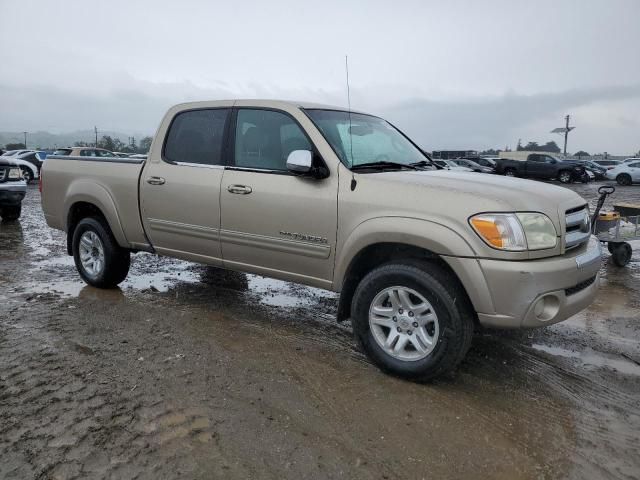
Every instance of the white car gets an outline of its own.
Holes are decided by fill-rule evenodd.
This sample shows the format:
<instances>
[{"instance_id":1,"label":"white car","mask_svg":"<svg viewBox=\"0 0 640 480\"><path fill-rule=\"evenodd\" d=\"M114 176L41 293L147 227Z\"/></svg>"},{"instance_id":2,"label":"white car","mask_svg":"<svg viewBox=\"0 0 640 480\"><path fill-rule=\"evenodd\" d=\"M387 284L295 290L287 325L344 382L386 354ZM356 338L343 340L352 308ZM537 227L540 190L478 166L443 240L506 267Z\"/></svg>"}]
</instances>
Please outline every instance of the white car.
<instances>
[{"instance_id":1,"label":"white car","mask_svg":"<svg viewBox=\"0 0 640 480\"><path fill-rule=\"evenodd\" d=\"M632 163L632 162L636 162L640 161L640 157L631 157L626 159L621 163L625 164Z\"/></svg>"},{"instance_id":2,"label":"white car","mask_svg":"<svg viewBox=\"0 0 640 480\"><path fill-rule=\"evenodd\" d=\"M433 162L439 166L446 170L449 170L459 172L473 172L473 170L469 168L461 166L451 160L445 160L437 159Z\"/></svg>"},{"instance_id":3,"label":"white car","mask_svg":"<svg viewBox=\"0 0 640 480\"><path fill-rule=\"evenodd\" d=\"M608 179L612 180L616 180L619 185L630 185L633 183L640 183L640 158L636 159L628 159L634 161L624 163L610 170L608 170L606 174Z\"/></svg>"},{"instance_id":4,"label":"white car","mask_svg":"<svg viewBox=\"0 0 640 480\"><path fill-rule=\"evenodd\" d=\"M23 177L27 184L34 180L39 178L39 168L46 155L42 152L31 150L16 150L5 152L2 158L9 158L13 162L20 167Z\"/></svg>"}]
</instances>

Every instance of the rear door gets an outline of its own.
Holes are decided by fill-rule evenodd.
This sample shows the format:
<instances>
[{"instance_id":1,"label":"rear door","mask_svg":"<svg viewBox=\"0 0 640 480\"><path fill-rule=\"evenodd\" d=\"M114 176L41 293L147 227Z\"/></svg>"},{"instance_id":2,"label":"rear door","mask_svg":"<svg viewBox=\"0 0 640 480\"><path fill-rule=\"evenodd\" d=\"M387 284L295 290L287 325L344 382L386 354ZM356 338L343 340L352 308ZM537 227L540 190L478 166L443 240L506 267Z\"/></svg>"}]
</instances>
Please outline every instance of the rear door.
<instances>
[{"instance_id":1,"label":"rear door","mask_svg":"<svg viewBox=\"0 0 640 480\"><path fill-rule=\"evenodd\" d=\"M242 107L237 109L234 115L235 123L231 132L230 145L233 149L232 164L225 170L221 190L221 243L225 266L328 288L332 280L337 221L337 174L321 180L293 175L287 171L286 160L290 152L297 150L313 150L316 156L315 161L322 161L311 141L291 112L262 108Z\"/></svg>"},{"instance_id":2,"label":"rear door","mask_svg":"<svg viewBox=\"0 0 640 480\"><path fill-rule=\"evenodd\" d=\"M207 108L177 112L169 125L161 151L154 151L148 160L140 180L141 211L146 232L157 253L218 265L222 264L219 238L220 218L220 185L223 175L226 150L226 139L231 109L227 108Z\"/></svg>"}]
</instances>

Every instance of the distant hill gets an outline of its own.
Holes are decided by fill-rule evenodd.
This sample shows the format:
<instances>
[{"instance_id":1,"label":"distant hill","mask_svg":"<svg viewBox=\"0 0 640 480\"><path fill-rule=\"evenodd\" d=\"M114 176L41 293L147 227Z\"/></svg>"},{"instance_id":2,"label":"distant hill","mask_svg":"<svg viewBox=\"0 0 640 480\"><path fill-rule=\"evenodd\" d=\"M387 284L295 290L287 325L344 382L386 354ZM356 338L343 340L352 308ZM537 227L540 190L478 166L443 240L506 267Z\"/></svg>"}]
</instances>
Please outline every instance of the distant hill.
<instances>
[{"instance_id":1,"label":"distant hill","mask_svg":"<svg viewBox=\"0 0 640 480\"><path fill-rule=\"evenodd\" d=\"M53 149L59 147L72 146L76 142L82 141L91 143L95 142L95 133L91 130L82 130L73 132L56 134L43 131L27 133L27 148ZM98 130L99 139L105 135L120 139L122 142L127 143L130 136L134 136L136 144L142 137L153 134L140 132L132 133L126 133L111 131L104 131ZM7 143L22 143L25 135L21 132L0 132L0 147L4 148Z\"/></svg>"}]
</instances>

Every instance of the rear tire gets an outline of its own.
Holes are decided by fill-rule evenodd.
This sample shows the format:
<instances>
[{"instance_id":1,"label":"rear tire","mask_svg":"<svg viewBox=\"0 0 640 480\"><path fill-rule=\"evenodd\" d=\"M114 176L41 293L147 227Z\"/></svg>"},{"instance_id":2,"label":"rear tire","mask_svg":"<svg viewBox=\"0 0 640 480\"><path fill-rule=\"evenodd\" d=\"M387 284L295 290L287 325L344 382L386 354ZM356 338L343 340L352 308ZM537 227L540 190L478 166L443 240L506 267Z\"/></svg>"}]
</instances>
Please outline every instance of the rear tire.
<instances>
[{"instance_id":1,"label":"rear tire","mask_svg":"<svg viewBox=\"0 0 640 480\"><path fill-rule=\"evenodd\" d=\"M572 173L569 171L564 170L558 173L558 178L561 183L566 184L571 183L572 179Z\"/></svg>"},{"instance_id":2,"label":"rear tire","mask_svg":"<svg viewBox=\"0 0 640 480\"><path fill-rule=\"evenodd\" d=\"M114 288L126 278L130 267L130 252L118 245L108 225L99 217L88 217L81 220L77 225L74 231L72 245L72 251L76 267L83 280L90 285L99 288Z\"/></svg>"},{"instance_id":3,"label":"rear tire","mask_svg":"<svg viewBox=\"0 0 640 480\"><path fill-rule=\"evenodd\" d=\"M504 175L508 177L515 177L516 175L516 170L512 168L506 168L504 171Z\"/></svg>"},{"instance_id":4,"label":"rear tire","mask_svg":"<svg viewBox=\"0 0 640 480\"><path fill-rule=\"evenodd\" d=\"M630 244L626 242L622 242L620 243L616 243L612 249L612 259L613 263L617 266L622 267L626 266L630 262L632 255L632 248Z\"/></svg>"},{"instance_id":5,"label":"rear tire","mask_svg":"<svg viewBox=\"0 0 640 480\"><path fill-rule=\"evenodd\" d=\"M617 183L622 186L628 186L632 184L632 179L630 175L628 174L621 174L616 177L616 179Z\"/></svg>"},{"instance_id":6,"label":"rear tire","mask_svg":"<svg viewBox=\"0 0 640 480\"><path fill-rule=\"evenodd\" d=\"M427 381L452 371L462 360L470 347L474 328L474 311L463 288L451 274L433 262L408 261L404 263L392 263L376 268L364 277L355 291L351 308L351 316L355 338L368 357L383 371L401 377L419 381Z\"/></svg>"},{"instance_id":7,"label":"rear tire","mask_svg":"<svg viewBox=\"0 0 640 480\"><path fill-rule=\"evenodd\" d=\"M5 206L0 209L0 217L2 217L2 220L6 222L13 221L17 220L21 214L21 204L16 206Z\"/></svg>"}]
</instances>

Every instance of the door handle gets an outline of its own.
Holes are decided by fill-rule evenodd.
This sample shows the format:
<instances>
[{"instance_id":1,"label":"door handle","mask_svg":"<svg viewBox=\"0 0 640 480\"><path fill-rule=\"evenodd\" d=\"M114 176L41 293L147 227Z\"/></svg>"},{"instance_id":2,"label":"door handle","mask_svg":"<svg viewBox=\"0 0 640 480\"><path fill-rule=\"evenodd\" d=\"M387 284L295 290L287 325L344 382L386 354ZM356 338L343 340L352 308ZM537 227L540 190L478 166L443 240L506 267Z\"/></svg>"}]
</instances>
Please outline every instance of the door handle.
<instances>
[{"instance_id":1,"label":"door handle","mask_svg":"<svg viewBox=\"0 0 640 480\"><path fill-rule=\"evenodd\" d=\"M161 185L165 184L165 179L161 177L153 176L151 177L149 177L146 179L147 183L151 184L152 185Z\"/></svg>"},{"instance_id":2,"label":"door handle","mask_svg":"<svg viewBox=\"0 0 640 480\"><path fill-rule=\"evenodd\" d=\"M244 195L249 194L252 192L252 188L250 186L240 185L228 185L227 190L231 193L236 194L240 194Z\"/></svg>"}]
</instances>

